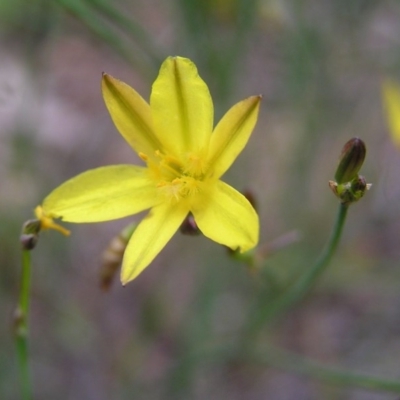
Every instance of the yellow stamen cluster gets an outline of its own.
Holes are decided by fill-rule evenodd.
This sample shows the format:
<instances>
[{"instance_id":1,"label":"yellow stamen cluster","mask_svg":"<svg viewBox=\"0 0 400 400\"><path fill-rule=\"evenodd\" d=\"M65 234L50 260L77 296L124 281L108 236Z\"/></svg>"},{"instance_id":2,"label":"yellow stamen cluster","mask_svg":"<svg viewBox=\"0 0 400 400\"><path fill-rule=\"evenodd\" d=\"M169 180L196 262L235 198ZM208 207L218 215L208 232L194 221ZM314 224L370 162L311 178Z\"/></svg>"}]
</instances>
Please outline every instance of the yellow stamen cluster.
<instances>
[{"instance_id":1,"label":"yellow stamen cluster","mask_svg":"<svg viewBox=\"0 0 400 400\"><path fill-rule=\"evenodd\" d=\"M202 157L192 153L187 156L184 163L175 157L161 153L158 149L155 153L156 159L151 159L146 154L140 153L140 158L146 162L149 168L150 176L162 194L171 200L178 201L189 197L197 193L201 190L202 183L205 178L205 164Z\"/></svg>"},{"instance_id":2,"label":"yellow stamen cluster","mask_svg":"<svg viewBox=\"0 0 400 400\"><path fill-rule=\"evenodd\" d=\"M208 166L206 162L205 161L206 158L204 154L199 155L194 153L190 153L187 157L186 165L185 169L185 173L195 176L200 177L204 177L205 174Z\"/></svg>"}]
</instances>

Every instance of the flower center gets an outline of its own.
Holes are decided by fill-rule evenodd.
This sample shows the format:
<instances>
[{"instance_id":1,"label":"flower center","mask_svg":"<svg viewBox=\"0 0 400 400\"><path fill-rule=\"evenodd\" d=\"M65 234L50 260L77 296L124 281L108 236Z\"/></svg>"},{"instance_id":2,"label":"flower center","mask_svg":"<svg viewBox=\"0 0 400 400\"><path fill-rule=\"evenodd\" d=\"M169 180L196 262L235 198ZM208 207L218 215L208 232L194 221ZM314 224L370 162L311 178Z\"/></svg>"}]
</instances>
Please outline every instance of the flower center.
<instances>
[{"instance_id":1,"label":"flower center","mask_svg":"<svg viewBox=\"0 0 400 400\"><path fill-rule=\"evenodd\" d=\"M139 156L147 163L151 178L155 183L160 192L171 200L178 201L193 196L201 190L205 175L205 166L204 158L197 154L191 153L183 157L183 161L173 156L167 155L157 150L155 154L157 158L150 160L147 155L140 153Z\"/></svg>"}]
</instances>

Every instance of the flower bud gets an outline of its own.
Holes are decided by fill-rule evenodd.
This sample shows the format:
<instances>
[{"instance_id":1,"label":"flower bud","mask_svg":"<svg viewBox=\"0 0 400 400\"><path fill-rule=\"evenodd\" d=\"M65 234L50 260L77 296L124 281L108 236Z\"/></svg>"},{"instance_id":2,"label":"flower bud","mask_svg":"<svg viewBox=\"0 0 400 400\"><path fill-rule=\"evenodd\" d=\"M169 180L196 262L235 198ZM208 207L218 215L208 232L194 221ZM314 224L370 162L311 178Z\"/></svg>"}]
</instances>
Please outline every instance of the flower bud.
<instances>
[{"instance_id":1,"label":"flower bud","mask_svg":"<svg viewBox=\"0 0 400 400\"><path fill-rule=\"evenodd\" d=\"M40 232L41 228L41 221L37 219L33 219L25 222L22 227L22 233L25 234L37 234Z\"/></svg>"},{"instance_id":2,"label":"flower bud","mask_svg":"<svg viewBox=\"0 0 400 400\"><path fill-rule=\"evenodd\" d=\"M181 233L186 235L195 236L201 234L201 232L199 228L198 227L193 215L190 212L188 215L182 223L180 227L180 231Z\"/></svg>"},{"instance_id":3,"label":"flower bud","mask_svg":"<svg viewBox=\"0 0 400 400\"><path fill-rule=\"evenodd\" d=\"M357 175L365 159L366 153L366 147L364 143L361 139L357 138L353 138L347 142L344 146L340 157L339 164L336 171L335 178L338 185L351 181L358 176Z\"/></svg>"},{"instance_id":4,"label":"flower bud","mask_svg":"<svg viewBox=\"0 0 400 400\"><path fill-rule=\"evenodd\" d=\"M343 148L335 176L335 181L329 181L329 186L336 196L340 199L343 204L348 205L361 199L367 190L369 190L372 185L367 183L363 176L357 175L365 159L366 153L366 147L363 141L358 138L353 138L347 142Z\"/></svg>"},{"instance_id":5,"label":"flower bud","mask_svg":"<svg viewBox=\"0 0 400 400\"><path fill-rule=\"evenodd\" d=\"M101 288L105 291L109 290L115 275L117 272L122 262L123 256L128 243L133 233L137 226L135 222L126 227L116 236L110 241L107 247L104 251L102 255L102 266L100 272L100 284Z\"/></svg>"},{"instance_id":6,"label":"flower bud","mask_svg":"<svg viewBox=\"0 0 400 400\"><path fill-rule=\"evenodd\" d=\"M39 237L39 233L41 229L41 221L36 219L32 220L28 220L23 224L22 231L20 237L20 242L24 250L32 250L36 245L38 241Z\"/></svg>"},{"instance_id":7,"label":"flower bud","mask_svg":"<svg viewBox=\"0 0 400 400\"><path fill-rule=\"evenodd\" d=\"M351 201L357 201L363 197L367 190L371 188L372 184L368 184L363 176L358 176L357 178L352 180L351 183L351 191L353 196L353 200Z\"/></svg>"},{"instance_id":8,"label":"flower bud","mask_svg":"<svg viewBox=\"0 0 400 400\"><path fill-rule=\"evenodd\" d=\"M372 184L368 184L363 176L357 176L350 182L339 184L333 181L329 181L329 185L332 190L336 196L340 199L343 204L350 204L355 202L359 200L363 197L367 190L371 188Z\"/></svg>"},{"instance_id":9,"label":"flower bud","mask_svg":"<svg viewBox=\"0 0 400 400\"><path fill-rule=\"evenodd\" d=\"M255 194L250 190L246 190L243 192L242 193L245 197L250 203L256 211L258 210L258 206Z\"/></svg>"},{"instance_id":10,"label":"flower bud","mask_svg":"<svg viewBox=\"0 0 400 400\"><path fill-rule=\"evenodd\" d=\"M21 234L20 237L20 242L24 250L30 250L34 249L37 243L39 238L38 234Z\"/></svg>"},{"instance_id":11,"label":"flower bud","mask_svg":"<svg viewBox=\"0 0 400 400\"><path fill-rule=\"evenodd\" d=\"M26 319L26 315L23 311L19 305L15 310L12 317L12 326L14 333L17 337L26 337L27 333L27 327L25 323Z\"/></svg>"}]
</instances>

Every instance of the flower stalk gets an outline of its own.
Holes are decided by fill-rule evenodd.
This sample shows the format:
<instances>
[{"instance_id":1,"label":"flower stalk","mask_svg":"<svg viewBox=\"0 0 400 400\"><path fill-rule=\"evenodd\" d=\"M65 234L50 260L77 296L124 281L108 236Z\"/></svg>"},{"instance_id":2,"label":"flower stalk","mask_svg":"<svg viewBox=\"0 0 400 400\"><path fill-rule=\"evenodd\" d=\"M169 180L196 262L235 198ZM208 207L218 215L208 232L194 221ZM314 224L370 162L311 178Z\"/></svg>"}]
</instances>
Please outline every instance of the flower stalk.
<instances>
[{"instance_id":1,"label":"flower stalk","mask_svg":"<svg viewBox=\"0 0 400 400\"><path fill-rule=\"evenodd\" d=\"M20 373L22 397L23 400L29 400L32 398L31 391L28 345L29 327L29 306L31 279L31 256L30 251L34 249L38 243L40 230L53 229L67 236L71 233L60 225L55 223L44 215L42 208L38 207L35 210L36 219L26 221L23 225L20 237L20 242L22 249L22 265L19 300L13 318L13 325L17 351Z\"/></svg>"},{"instance_id":2,"label":"flower stalk","mask_svg":"<svg viewBox=\"0 0 400 400\"><path fill-rule=\"evenodd\" d=\"M31 383L29 363L28 342L28 326L29 302L31 279L31 263L30 250L25 248L22 251L22 268L19 299L17 307L14 313L14 332L17 350L19 368L20 370L20 375L22 398L24 400L29 400L32 398L31 391Z\"/></svg>"},{"instance_id":3,"label":"flower stalk","mask_svg":"<svg viewBox=\"0 0 400 400\"><path fill-rule=\"evenodd\" d=\"M400 380L392 379L384 377L374 376L363 373L359 373L333 366L329 366L324 363L314 361L306 357L271 345L244 352L233 344L224 342L225 343L214 343L198 347L191 353L187 357L184 363L179 366L182 370L186 369L188 365L204 362L235 362L250 363L253 365L266 366L291 373L304 376L341 387L349 387L379 392L383 392L400 394Z\"/></svg>"},{"instance_id":4,"label":"flower stalk","mask_svg":"<svg viewBox=\"0 0 400 400\"><path fill-rule=\"evenodd\" d=\"M331 234L327 243L320 255L307 271L286 291L273 302L266 302L264 298L256 304L254 312L249 312L253 317L247 324L243 342L250 343L260 330L269 322L285 312L302 299L309 291L328 266L330 261L336 250L343 230L349 206L348 204L340 203L334 225Z\"/></svg>"},{"instance_id":5,"label":"flower stalk","mask_svg":"<svg viewBox=\"0 0 400 400\"><path fill-rule=\"evenodd\" d=\"M265 324L286 311L295 304L303 299L322 274L327 268L331 259L337 249L344 226L349 206L354 202L359 200L371 186L371 184L367 184L364 177L357 175L365 159L366 153L366 148L364 143L361 139L353 138L346 143L342 151L337 169L335 175L335 181L329 182L331 188L340 201L335 222L330 236L326 245L316 260L309 269L302 274L295 283L273 301L269 302L262 298L257 302L256 307L259 311L250 312L250 315L255 315L247 325L243 343L249 343Z\"/></svg>"}]
</instances>

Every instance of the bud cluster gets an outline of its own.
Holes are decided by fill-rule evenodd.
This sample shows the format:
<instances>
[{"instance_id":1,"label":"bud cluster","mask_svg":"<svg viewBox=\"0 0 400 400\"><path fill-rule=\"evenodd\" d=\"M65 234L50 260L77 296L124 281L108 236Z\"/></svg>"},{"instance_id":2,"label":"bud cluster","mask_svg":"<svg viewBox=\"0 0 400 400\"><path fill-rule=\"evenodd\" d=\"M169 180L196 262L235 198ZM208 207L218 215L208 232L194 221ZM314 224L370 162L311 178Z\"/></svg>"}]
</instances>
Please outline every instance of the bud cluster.
<instances>
[{"instance_id":1,"label":"bud cluster","mask_svg":"<svg viewBox=\"0 0 400 400\"><path fill-rule=\"evenodd\" d=\"M347 142L343 148L335 175L335 181L329 181L329 185L334 194L340 199L342 203L348 205L361 199L367 191L372 185L366 182L365 178L358 173L362 166L366 155L366 147L363 141L358 138L353 138Z\"/></svg>"}]
</instances>

